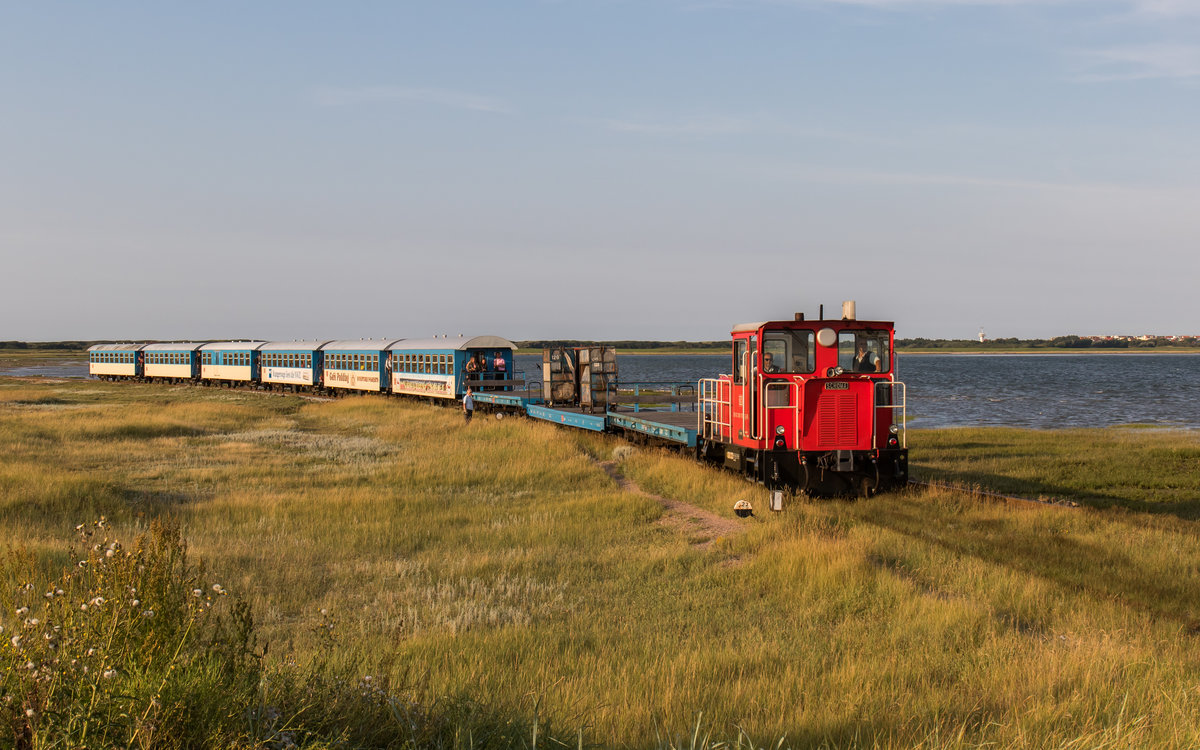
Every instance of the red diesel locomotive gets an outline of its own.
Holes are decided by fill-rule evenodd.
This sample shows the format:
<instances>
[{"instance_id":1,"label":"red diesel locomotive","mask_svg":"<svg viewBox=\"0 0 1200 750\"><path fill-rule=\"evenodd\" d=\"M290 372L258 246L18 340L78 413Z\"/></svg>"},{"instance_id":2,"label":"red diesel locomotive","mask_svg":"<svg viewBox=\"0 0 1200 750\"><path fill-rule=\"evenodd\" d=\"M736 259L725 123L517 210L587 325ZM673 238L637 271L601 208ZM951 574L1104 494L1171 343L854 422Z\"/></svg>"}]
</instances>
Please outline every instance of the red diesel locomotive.
<instances>
[{"instance_id":1,"label":"red diesel locomotive","mask_svg":"<svg viewBox=\"0 0 1200 750\"><path fill-rule=\"evenodd\" d=\"M842 319L806 321L801 313L792 321L758 322L733 327L732 374L699 382L697 456L743 473L771 487L790 488L812 495L861 495L905 485L908 479L904 384L894 379L894 325L890 322L856 321L853 302L844 303Z\"/></svg>"}]
</instances>

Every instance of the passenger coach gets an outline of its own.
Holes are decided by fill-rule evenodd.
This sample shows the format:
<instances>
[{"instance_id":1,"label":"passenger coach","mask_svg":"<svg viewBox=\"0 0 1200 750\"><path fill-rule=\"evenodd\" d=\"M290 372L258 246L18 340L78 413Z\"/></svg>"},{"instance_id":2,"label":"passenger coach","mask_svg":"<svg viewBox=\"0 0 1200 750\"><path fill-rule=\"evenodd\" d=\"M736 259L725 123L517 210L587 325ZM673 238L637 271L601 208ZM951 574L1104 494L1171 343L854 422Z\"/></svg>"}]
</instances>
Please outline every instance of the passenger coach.
<instances>
[{"instance_id":1,"label":"passenger coach","mask_svg":"<svg viewBox=\"0 0 1200 750\"><path fill-rule=\"evenodd\" d=\"M261 382L269 387L318 388L322 386L322 376L323 347L332 342L326 341L296 341L292 342L274 342L263 344L259 349Z\"/></svg>"},{"instance_id":2,"label":"passenger coach","mask_svg":"<svg viewBox=\"0 0 1200 750\"><path fill-rule=\"evenodd\" d=\"M326 389L354 390L368 392L381 392L387 389L388 378L385 371L388 357L387 350L400 340L358 340L354 341L334 341L322 346L323 358L322 380Z\"/></svg>"},{"instance_id":3,"label":"passenger coach","mask_svg":"<svg viewBox=\"0 0 1200 750\"><path fill-rule=\"evenodd\" d=\"M177 342L167 343L148 344L143 347L144 363L143 376L149 379L162 379L174 381L193 380L199 377L199 360L197 352L202 343Z\"/></svg>"},{"instance_id":4,"label":"passenger coach","mask_svg":"<svg viewBox=\"0 0 1200 750\"><path fill-rule=\"evenodd\" d=\"M498 389L512 387L513 353L516 347L511 341L497 336L479 336L468 339L462 338L404 339L389 346L391 377L391 391L395 393L452 399L461 397L469 386L475 388Z\"/></svg>"},{"instance_id":5,"label":"passenger coach","mask_svg":"<svg viewBox=\"0 0 1200 750\"><path fill-rule=\"evenodd\" d=\"M248 342L215 342L205 344L199 347L200 363L200 379L206 384L214 381L236 383L256 383L259 378L259 348L266 342L258 341Z\"/></svg>"},{"instance_id":6,"label":"passenger coach","mask_svg":"<svg viewBox=\"0 0 1200 750\"><path fill-rule=\"evenodd\" d=\"M88 348L89 370L90 375L106 379L129 378L136 378L141 377L142 362L140 354L144 344L99 344Z\"/></svg>"}]
</instances>

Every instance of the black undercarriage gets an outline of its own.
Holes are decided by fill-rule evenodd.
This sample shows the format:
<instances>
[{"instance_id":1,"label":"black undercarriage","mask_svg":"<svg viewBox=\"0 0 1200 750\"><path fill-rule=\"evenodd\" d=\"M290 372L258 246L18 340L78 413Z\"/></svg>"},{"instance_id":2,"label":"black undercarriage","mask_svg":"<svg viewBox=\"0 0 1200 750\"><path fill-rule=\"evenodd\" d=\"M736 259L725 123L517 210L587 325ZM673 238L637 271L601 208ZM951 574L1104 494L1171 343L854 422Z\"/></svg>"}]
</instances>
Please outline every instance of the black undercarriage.
<instances>
[{"instance_id":1,"label":"black undercarriage","mask_svg":"<svg viewBox=\"0 0 1200 750\"><path fill-rule=\"evenodd\" d=\"M876 451L805 451L773 450L761 451L725 443L700 440L697 445L697 456L703 460L724 465L728 469L740 472L772 489L782 489L817 497L855 496L865 497L875 493L905 486L908 481L908 449L900 448Z\"/></svg>"}]
</instances>

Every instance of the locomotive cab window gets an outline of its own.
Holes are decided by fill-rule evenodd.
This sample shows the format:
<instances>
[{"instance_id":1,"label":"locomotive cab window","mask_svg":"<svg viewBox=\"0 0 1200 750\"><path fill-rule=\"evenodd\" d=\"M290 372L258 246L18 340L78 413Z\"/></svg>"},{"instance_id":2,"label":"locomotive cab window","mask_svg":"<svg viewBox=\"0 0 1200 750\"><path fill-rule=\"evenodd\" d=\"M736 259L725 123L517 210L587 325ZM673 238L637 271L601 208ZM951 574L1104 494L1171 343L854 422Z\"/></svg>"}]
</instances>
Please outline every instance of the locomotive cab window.
<instances>
[{"instance_id":1,"label":"locomotive cab window","mask_svg":"<svg viewBox=\"0 0 1200 750\"><path fill-rule=\"evenodd\" d=\"M815 368L814 353L815 349L814 332L806 330L795 331L769 331L764 334L763 345L764 366L768 372L775 372L793 374L811 374ZM770 355L771 364L767 368L766 363L767 355Z\"/></svg>"},{"instance_id":2,"label":"locomotive cab window","mask_svg":"<svg viewBox=\"0 0 1200 750\"><path fill-rule=\"evenodd\" d=\"M891 368L889 357L889 332L865 330L863 331L844 331L839 334L838 347L838 363L846 372L888 372Z\"/></svg>"}]
</instances>

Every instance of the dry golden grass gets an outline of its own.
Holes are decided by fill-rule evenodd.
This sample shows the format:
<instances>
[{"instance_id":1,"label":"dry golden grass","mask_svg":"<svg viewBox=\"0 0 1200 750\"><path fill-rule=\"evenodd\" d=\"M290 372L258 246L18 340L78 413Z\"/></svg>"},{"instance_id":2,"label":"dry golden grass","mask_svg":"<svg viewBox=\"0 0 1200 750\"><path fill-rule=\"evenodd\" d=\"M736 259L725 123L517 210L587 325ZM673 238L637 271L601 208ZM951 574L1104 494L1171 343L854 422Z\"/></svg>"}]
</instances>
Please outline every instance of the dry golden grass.
<instances>
[{"instance_id":1,"label":"dry golden grass","mask_svg":"<svg viewBox=\"0 0 1200 750\"><path fill-rule=\"evenodd\" d=\"M0 379L0 492L0 521L9 538L26 540L50 564L64 555L64 530L101 512L128 533L164 515L181 523L194 555L252 602L260 629L278 660L335 659L388 678L421 702L468 695L502 711L538 717L569 736L582 726L586 743L706 748L748 737L760 745L899 748L1195 746L1200 743L1199 540L1190 521L1115 511L1019 508L982 503L949 489L899 493L861 502L792 503L783 514L768 514L762 489L674 454L640 448L620 457L622 470L649 491L725 515L743 497L761 510L742 529L707 545L657 521L664 511L654 500L621 492L596 463L613 457L618 441L531 421L478 417L468 426L456 411L382 398L351 398L319 403L288 396L86 383L47 387Z\"/></svg>"}]
</instances>

